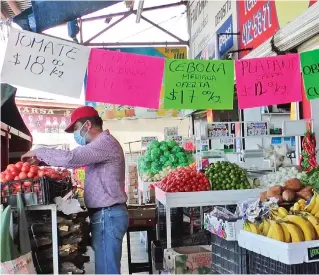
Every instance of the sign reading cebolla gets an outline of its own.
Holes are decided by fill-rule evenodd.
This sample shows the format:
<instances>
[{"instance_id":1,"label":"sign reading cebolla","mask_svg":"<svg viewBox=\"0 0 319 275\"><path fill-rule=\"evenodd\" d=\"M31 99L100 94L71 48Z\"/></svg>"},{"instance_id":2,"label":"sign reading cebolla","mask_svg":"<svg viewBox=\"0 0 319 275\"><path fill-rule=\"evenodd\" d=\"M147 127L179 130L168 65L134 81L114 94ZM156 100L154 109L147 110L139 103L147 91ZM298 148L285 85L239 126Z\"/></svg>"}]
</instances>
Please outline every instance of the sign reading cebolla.
<instances>
[{"instance_id":1,"label":"sign reading cebolla","mask_svg":"<svg viewBox=\"0 0 319 275\"><path fill-rule=\"evenodd\" d=\"M10 84L70 97L79 98L82 90L83 82L90 52L90 48L79 45L74 43L27 31L11 28L6 51L1 74L1 81Z\"/></svg>"}]
</instances>

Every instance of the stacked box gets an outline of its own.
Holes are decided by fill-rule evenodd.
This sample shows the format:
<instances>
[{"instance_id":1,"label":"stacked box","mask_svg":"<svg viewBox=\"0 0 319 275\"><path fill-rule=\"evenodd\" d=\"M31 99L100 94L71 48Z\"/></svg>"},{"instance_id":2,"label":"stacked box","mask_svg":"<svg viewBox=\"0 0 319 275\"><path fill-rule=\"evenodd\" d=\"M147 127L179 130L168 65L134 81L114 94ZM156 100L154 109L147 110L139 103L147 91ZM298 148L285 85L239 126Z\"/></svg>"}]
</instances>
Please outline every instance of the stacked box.
<instances>
[{"instance_id":1,"label":"stacked box","mask_svg":"<svg viewBox=\"0 0 319 275\"><path fill-rule=\"evenodd\" d=\"M127 190L128 200L128 204L138 204L138 180L137 165L133 164L129 164L127 168Z\"/></svg>"}]
</instances>

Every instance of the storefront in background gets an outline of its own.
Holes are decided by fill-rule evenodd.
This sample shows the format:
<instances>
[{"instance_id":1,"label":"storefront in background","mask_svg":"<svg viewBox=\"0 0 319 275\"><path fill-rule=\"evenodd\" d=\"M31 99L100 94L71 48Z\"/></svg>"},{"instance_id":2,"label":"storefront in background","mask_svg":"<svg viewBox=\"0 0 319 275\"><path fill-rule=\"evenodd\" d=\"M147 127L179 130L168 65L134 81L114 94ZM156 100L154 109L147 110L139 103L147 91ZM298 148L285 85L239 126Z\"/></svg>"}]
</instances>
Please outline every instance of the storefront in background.
<instances>
[{"instance_id":1,"label":"storefront in background","mask_svg":"<svg viewBox=\"0 0 319 275\"><path fill-rule=\"evenodd\" d=\"M188 1L188 25L190 37L190 58L205 59L218 59L225 58L228 52L229 51L237 48L237 39L235 35L230 35L237 32L237 26L236 22L237 18L236 11L236 2L231 0L219 1L209 1ZM232 33L229 35L225 34L227 33ZM223 33L222 35L216 35Z\"/></svg>"},{"instance_id":2,"label":"storefront in background","mask_svg":"<svg viewBox=\"0 0 319 275\"><path fill-rule=\"evenodd\" d=\"M47 145L56 146L56 145L61 146L64 148L72 149L77 146L72 135L65 133L65 129L70 122L70 116L72 112L77 106L70 105L68 108L67 104L63 104L43 102L34 102L31 104L26 101L22 100L17 100L17 106L22 118L29 130L32 134L33 138L33 146L42 146L43 144Z\"/></svg>"}]
</instances>

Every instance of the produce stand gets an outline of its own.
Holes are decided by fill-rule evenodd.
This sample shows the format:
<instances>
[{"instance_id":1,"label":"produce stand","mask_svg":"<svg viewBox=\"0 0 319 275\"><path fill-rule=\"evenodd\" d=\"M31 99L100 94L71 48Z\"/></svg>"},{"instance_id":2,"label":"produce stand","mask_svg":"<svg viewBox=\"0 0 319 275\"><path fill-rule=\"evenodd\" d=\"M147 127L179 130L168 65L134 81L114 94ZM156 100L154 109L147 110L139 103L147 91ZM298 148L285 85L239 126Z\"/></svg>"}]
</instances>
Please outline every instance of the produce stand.
<instances>
[{"instance_id":1,"label":"produce stand","mask_svg":"<svg viewBox=\"0 0 319 275\"><path fill-rule=\"evenodd\" d=\"M26 210L38 211L42 211L49 210L51 213L52 237L52 241L53 257L53 274L59 274L59 263L58 244L58 240L57 221L57 209L56 204L51 204L49 205L42 205L30 206L26 207Z\"/></svg>"},{"instance_id":2,"label":"produce stand","mask_svg":"<svg viewBox=\"0 0 319 275\"><path fill-rule=\"evenodd\" d=\"M166 214L166 221L167 243L167 248L171 248L172 239L171 236L171 221L170 212L171 208L188 207L198 207L220 205L232 205L244 200L255 199L259 197L260 192L264 192L264 189L252 189L240 190L218 191L187 192L169 193L163 191L157 187L155 187L155 192L156 200L160 202L165 206Z\"/></svg>"}]
</instances>

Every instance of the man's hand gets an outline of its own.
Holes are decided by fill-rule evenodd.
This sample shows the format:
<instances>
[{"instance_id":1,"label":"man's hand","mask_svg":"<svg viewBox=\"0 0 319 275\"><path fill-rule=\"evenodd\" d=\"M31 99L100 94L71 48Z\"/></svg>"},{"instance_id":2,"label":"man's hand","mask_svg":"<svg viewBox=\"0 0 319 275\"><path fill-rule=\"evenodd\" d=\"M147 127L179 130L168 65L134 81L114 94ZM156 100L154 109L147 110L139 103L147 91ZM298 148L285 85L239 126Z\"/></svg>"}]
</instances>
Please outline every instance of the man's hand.
<instances>
[{"instance_id":1,"label":"man's hand","mask_svg":"<svg viewBox=\"0 0 319 275\"><path fill-rule=\"evenodd\" d=\"M31 163L31 164L35 164L36 162L40 162L36 159L36 155L35 151L30 151L21 156L21 161L27 161Z\"/></svg>"}]
</instances>

